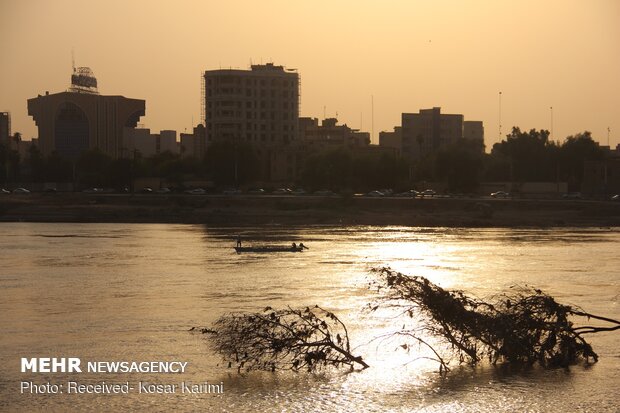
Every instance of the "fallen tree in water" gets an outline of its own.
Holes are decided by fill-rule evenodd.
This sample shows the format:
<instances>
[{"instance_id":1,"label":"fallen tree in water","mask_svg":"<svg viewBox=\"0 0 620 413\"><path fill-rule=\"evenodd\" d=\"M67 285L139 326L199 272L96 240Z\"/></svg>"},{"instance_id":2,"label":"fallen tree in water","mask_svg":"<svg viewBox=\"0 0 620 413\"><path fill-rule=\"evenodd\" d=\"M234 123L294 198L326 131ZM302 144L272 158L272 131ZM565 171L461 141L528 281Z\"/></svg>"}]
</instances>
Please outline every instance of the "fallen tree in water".
<instances>
[{"instance_id":1,"label":"fallen tree in water","mask_svg":"<svg viewBox=\"0 0 620 413\"><path fill-rule=\"evenodd\" d=\"M368 366L360 356L354 356L351 351L348 332L343 322L334 314L319 307L300 309L287 308L277 310L267 307L262 312L248 313L235 313L223 315L214 323L213 328L198 330L207 334L214 349L227 361L229 367L236 366L239 371L262 370L273 371L286 369L296 371L302 370L315 371L328 366L339 367L346 366L353 368L355 364L367 369Z\"/></svg>"},{"instance_id":2,"label":"fallen tree in water","mask_svg":"<svg viewBox=\"0 0 620 413\"><path fill-rule=\"evenodd\" d=\"M408 328L404 326L390 336L405 339L404 348L408 348L410 341L426 347L432 352L431 358L439 363L441 373L449 370L450 356L456 356L460 363L477 364L481 361L538 364L546 367L565 367L581 360L597 362L598 356L583 336L587 334L620 329L620 321L590 314L572 306L560 304L552 297L539 290L525 287L512 288L510 293L501 294L487 301L472 297L460 291L452 291L441 288L424 277L408 276L387 268L372 269L377 276L371 283L383 296L369 307L372 311L385 307L397 308L400 313L415 320L414 327ZM578 319L595 320L610 323L610 327L588 325L576 326L572 323ZM429 335L438 338L449 346L448 355L438 349L438 345L429 343Z\"/></svg>"}]
</instances>

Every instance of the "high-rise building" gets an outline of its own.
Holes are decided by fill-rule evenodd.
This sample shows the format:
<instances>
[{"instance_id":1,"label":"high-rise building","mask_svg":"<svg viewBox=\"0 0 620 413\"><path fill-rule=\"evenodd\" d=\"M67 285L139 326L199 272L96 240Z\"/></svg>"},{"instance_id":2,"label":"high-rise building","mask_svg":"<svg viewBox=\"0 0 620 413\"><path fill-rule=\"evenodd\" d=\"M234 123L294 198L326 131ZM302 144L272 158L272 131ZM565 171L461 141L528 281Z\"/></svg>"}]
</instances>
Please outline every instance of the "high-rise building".
<instances>
[{"instance_id":1,"label":"high-rise building","mask_svg":"<svg viewBox=\"0 0 620 413\"><path fill-rule=\"evenodd\" d=\"M294 179L293 157L282 155L290 149L286 147L297 140L298 134L299 104L299 74L293 69L289 69L269 63L264 65L252 65L250 70L223 69L205 71L204 76L204 107L206 143L207 147L217 142L242 143L251 143L260 162L260 179L266 181L289 181Z\"/></svg>"},{"instance_id":2,"label":"high-rise building","mask_svg":"<svg viewBox=\"0 0 620 413\"><path fill-rule=\"evenodd\" d=\"M39 148L45 156L55 152L66 158L75 159L85 150L97 148L114 159L123 156L123 136L125 127L135 128L140 117L145 115L145 100L131 99L120 96L103 96L98 93L96 80L88 68L76 68L73 73L71 87L65 92L41 95L28 100L28 114L33 117L38 127L39 135Z\"/></svg>"},{"instance_id":3,"label":"high-rise building","mask_svg":"<svg viewBox=\"0 0 620 413\"><path fill-rule=\"evenodd\" d=\"M249 142L265 146L282 145L296 140L298 131L299 103L299 74L295 71L269 63L264 65L252 65L250 70L235 70L231 69L209 70L204 73L205 119L207 145L217 141L240 142Z\"/></svg>"}]
</instances>

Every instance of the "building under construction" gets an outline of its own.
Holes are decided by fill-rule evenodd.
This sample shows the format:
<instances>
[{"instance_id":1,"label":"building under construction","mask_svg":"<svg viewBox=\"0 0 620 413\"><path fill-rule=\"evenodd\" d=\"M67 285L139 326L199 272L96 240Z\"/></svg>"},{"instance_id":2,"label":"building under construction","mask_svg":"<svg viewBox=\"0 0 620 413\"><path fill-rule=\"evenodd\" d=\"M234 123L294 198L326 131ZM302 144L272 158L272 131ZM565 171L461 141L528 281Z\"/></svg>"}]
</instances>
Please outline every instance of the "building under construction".
<instances>
[{"instance_id":1,"label":"building under construction","mask_svg":"<svg viewBox=\"0 0 620 413\"><path fill-rule=\"evenodd\" d=\"M251 65L251 70L226 69L212 70L204 72L203 94L206 141L207 147L216 142L251 143L255 148L261 164L261 179L268 181L287 181L294 177L294 165L289 161L291 154L285 155L287 147L298 139L299 101L299 76L295 69L286 69L282 66L277 66L272 63L262 65Z\"/></svg>"}]
</instances>

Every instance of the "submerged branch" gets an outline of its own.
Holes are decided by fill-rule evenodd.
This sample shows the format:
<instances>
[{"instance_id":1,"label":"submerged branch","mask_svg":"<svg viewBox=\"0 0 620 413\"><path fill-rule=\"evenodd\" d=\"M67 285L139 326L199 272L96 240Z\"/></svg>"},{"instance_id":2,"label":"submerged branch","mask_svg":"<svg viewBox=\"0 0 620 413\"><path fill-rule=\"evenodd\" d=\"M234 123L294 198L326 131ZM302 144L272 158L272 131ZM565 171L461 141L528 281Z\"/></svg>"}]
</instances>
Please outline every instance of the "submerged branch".
<instances>
[{"instance_id":1,"label":"submerged branch","mask_svg":"<svg viewBox=\"0 0 620 413\"><path fill-rule=\"evenodd\" d=\"M351 354L348 332L344 324L336 315L315 305L315 308L294 309L290 307L278 310L267 307L262 312L250 313L237 313L227 314L219 318L212 329L217 334L210 334L209 338L214 350L222 355L229 363L229 368L235 363L239 371L261 370L274 371L280 369L286 369L297 371L304 369L312 371L328 366L338 367L358 365L365 369L370 366L360 357Z\"/></svg>"},{"instance_id":2,"label":"submerged branch","mask_svg":"<svg viewBox=\"0 0 620 413\"><path fill-rule=\"evenodd\" d=\"M417 331L408 330L404 327L394 334L409 337L419 342L423 336L436 336L449 345L460 361L474 365L485 359L495 363L499 361L532 364L537 362L546 367L568 366L582 359L598 361L598 356L581 335L586 334L620 329L620 322L609 318L593 315L570 306L560 304L552 297L537 289L525 288L516 288L489 301L484 301L457 291L445 290L423 277L408 276L387 268L372 269L377 278L370 285L382 294L380 301L369 305L373 311L383 306L404 308L403 314L419 319L421 326ZM586 326L574 327L572 319L582 317L617 324L611 327ZM446 372L444 358L439 356L438 352L425 342L440 362L440 369Z\"/></svg>"}]
</instances>

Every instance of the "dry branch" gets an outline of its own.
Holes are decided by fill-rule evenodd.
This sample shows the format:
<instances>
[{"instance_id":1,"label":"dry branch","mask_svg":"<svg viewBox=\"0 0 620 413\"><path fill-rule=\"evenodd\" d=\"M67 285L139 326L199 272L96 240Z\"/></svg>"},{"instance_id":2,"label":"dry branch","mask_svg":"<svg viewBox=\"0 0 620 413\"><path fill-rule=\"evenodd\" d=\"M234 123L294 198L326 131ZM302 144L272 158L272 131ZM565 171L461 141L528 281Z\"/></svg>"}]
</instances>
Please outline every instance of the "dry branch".
<instances>
[{"instance_id":1,"label":"dry branch","mask_svg":"<svg viewBox=\"0 0 620 413\"><path fill-rule=\"evenodd\" d=\"M421 339L428 335L438 337L450 346L460 362L465 362L474 365L485 359L495 362L525 363L532 364L537 362L546 367L568 366L581 359L597 361L598 357L590 345L581 335L620 329L620 321L590 314L570 306L559 304L550 296L537 289L521 287L486 301L469 296L460 291L446 290L432 283L424 277L408 276L387 268L372 269L377 276L371 283L371 287L381 292L383 296L369 307L372 311L382 307L396 307L404 314L412 318L419 318L422 327L408 331L405 326L394 334L410 338L431 348L440 366L440 371L447 371L449 366L445 356ZM574 327L572 319L585 318L616 324L612 327L585 326Z\"/></svg>"},{"instance_id":2,"label":"dry branch","mask_svg":"<svg viewBox=\"0 0 620 413\"><path fill-rule=\"evenodd\" d=\"M337 367L358 365L364 368L368 367L361 357L351 354L348 332L341 320L331 312L316 306L299 309L288 308L277 310L267 307L262 312L250 313L233 313L222 316L214 324L213 329L204 329L200 332L209 333L210 341L215 351L222 355L231 368L234 364L240 371L261 370L274 371L280 369L315 371L327 366Z\"/></svg>"}]
</instances>

